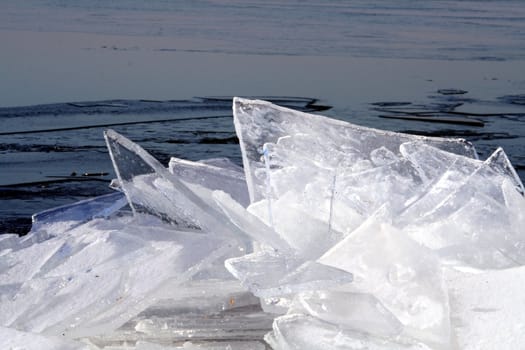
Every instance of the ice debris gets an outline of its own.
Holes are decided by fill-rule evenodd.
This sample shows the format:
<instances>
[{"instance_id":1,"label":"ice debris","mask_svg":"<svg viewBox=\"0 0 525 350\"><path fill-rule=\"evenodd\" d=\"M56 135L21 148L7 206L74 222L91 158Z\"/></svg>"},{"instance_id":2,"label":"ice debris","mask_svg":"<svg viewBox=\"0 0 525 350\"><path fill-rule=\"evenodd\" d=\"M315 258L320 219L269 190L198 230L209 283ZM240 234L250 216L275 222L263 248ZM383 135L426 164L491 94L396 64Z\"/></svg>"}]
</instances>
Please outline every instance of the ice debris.
<instances>
[{"instance_id":1,"label":"ice debris","mask_svg":"<svg viewBox=\"0 0 525 350\"><path fill-rule=\"evenodd\" d=\"M0 236L0 347L79 349L365 349L477 349L518 348L524 343L525 299L521 290L525 276L525 211L524 186L501 148L485 160L479 160L473 146L465 140L414 136L361 127L341 121L290 110L263 101L234 98L234 122L243 156L243 168L223 158L194 162L173 158L167 169L142 148L111 129L104 134L118 179L112 186L120 192L35 214L33 229L26 237Z\"/></svg>"}]
</instances>

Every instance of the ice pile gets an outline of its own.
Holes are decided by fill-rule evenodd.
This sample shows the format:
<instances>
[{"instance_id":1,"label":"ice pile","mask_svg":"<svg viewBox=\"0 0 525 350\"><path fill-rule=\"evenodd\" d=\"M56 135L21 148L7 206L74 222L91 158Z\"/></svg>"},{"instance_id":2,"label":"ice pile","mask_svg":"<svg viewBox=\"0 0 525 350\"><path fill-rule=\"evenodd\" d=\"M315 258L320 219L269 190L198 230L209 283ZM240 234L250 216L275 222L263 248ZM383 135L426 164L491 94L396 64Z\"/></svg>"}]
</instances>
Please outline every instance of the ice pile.
<instances>
[{"instance_id":1,"label":"ice pile","mask_svg":"<svg viewBox=\"0 0 525 350\"><path fill-rule=\"evenodd\" d=\"M138 145L111 130L104 133L118 178L113 185L120 192L35 215L33 231L25 237L0 236L0 343L3 348L21 345L36 348L42 342L59 349L265 349L467 349L519 348L525 341L525 266L525 209L524 188L503 150L498 149L485 161L479 160L473 146L464 140L420 137L360 127L345 122L290 110L263 101L234 98L234 124L243 154L244 169L224 159L193 162L172 158L168 170Z\"/></svg>"}]
</instances>

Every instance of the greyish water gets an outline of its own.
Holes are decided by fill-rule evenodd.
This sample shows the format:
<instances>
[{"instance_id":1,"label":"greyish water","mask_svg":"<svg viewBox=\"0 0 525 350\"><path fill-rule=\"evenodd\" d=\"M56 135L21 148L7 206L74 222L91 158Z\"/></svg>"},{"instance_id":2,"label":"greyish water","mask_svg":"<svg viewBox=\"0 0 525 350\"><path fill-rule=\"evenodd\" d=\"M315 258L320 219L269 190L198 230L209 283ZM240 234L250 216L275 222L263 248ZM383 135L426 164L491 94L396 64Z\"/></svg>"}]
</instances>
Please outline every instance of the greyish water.
<instances>
[{"instance_id":1,"label":"greyish water","mask_svg":"<svg viewBox=\"0 0 525 350\"><path fill-rule=\"evenodd\" d=\"M114 177L101 132L109 126L138 142L166 164L171 155L192 160L226 156L240 163L240 155L231 120L231 96L268 96L279 104L343 119L357 124L426 135L465 137L475 144L482 159L502 145L521 176L525 179L525 1L484 1L239 1L152 1L124 0L117 2L89 0L63 1L3 0L0 8L0 232L26 232L30 226L30 215L40 210L109 192L108 181Z\"/></svg>"}]
</instances>

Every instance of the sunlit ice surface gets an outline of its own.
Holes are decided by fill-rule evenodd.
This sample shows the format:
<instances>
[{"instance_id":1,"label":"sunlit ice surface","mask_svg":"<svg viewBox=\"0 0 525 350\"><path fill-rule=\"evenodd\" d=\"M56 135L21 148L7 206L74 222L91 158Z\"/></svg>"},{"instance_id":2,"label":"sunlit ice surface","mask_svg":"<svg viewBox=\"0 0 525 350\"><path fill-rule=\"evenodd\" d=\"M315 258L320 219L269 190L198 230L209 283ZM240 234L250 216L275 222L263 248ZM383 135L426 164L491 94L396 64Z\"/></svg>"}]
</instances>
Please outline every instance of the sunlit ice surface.
<instances>
[{"instance_id":1,"label":"sunlit ice surface","mask_svg":"<svg viewBox=\"0 0 525 350\"><path fill-rule=\"evenodd\" d=\"M35 214L32 232L25 236L1 235L0 312L2 347L31 346L70 349L258 349L327 349L449 349L514 348L523 343L524 301L522 294L525 256L525 203L523 186L502 148L481 160L472 144L462 139L417 136L374 129L282 107L264 101L234 98L234 126L240 142L243 168L224 158L194 162L172 157L168 169L136 143L110 129L104 135L117 178L111 183L115 193Z\"/></svg>"}]
</instances>

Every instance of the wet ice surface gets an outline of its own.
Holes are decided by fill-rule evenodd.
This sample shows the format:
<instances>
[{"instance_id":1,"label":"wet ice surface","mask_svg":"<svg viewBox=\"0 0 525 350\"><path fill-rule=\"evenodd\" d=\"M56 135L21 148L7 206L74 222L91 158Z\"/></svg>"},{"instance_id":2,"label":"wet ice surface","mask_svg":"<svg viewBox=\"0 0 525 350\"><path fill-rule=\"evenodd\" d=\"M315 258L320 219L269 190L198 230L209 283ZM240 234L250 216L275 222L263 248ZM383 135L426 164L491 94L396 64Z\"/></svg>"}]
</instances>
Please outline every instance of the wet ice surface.
<instances>
[{"instance_id":1,"label":"wet ice surface","mask_svg":"<svg viewBox=\"0 0 525 350\"><path fill-rule=\"evenodd\" d=\"M112 186L120 192L37 214L33 229L27 236L3 235L0 244L0 312L0 333L5 346L32 345L42 341L57 348L155 349L166 348L246 349L271 347L275 349L442 349L511 348L522 343L523 319L522 272L525 261L525 189L502 148L479 160L473 144L461 139L425 137L366 128L273 105L266 101L234 99L234 123L242 152L243 168L224 158L195 162L174 158L167 168L137 144L111 129L104 133L117 179Z\"/></svg>"}]
</instances>

